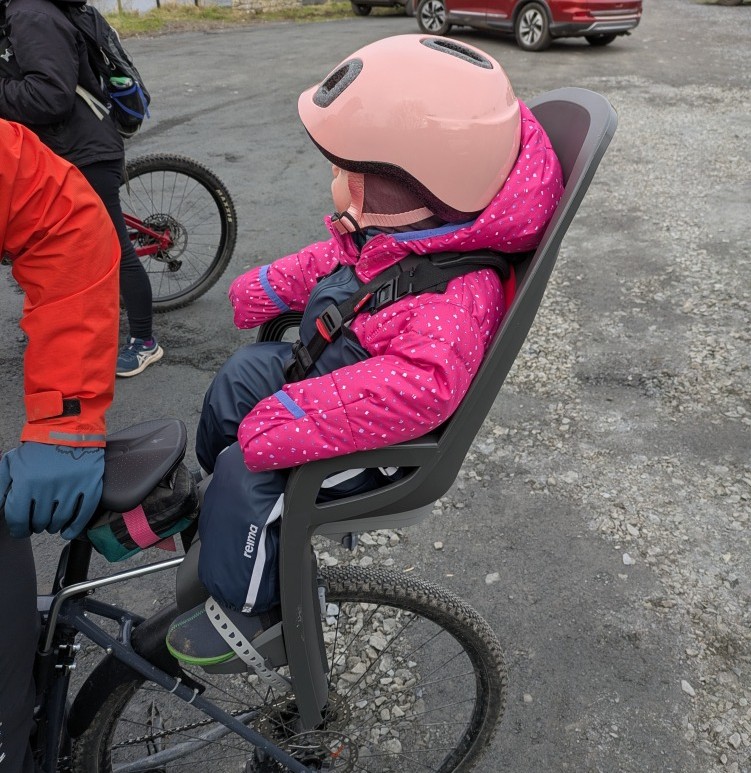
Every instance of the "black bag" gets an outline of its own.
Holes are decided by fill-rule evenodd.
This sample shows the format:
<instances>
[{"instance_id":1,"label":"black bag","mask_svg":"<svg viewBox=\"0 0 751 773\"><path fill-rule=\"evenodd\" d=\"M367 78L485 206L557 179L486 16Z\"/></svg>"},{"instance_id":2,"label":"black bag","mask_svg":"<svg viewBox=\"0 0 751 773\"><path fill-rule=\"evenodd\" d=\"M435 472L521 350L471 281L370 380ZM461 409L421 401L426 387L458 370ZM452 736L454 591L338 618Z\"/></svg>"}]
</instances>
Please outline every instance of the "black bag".
<instances>
[{"instance_id":1,"label":"black bag","mask_svg":"<svg viewBox=\"0 0 751 773\"><path fill-rule=\"evenodd\" d=\"M133 136L149 113L150 95L132 59L121 43L117 31L111 26L97 9L87 4L65 8L65 13L76 28L82 33L87 46L90 64L94 72L99 78L103 92L108 96L110 103L107 107L119 133L126 138ZM82 96L96 113L96 100L90 95L94 104L83 93Z\"/></svg>"},{"instance_id":2,"label":"black bag","mask_svg":"<svg viewBox=\"0 0 751 773\"><path fill-rule=\"evenodd\" d=\"M149 494L140 506L127 513L106 511L94 517L87 528L86 536L98 552L111 562L121 561L153 545L174 549L174 544L162 545L162 541L167 540L193 523L198 516L199 508L198 492L193 477L182 462Z\"/></svg>"}]
</instances>

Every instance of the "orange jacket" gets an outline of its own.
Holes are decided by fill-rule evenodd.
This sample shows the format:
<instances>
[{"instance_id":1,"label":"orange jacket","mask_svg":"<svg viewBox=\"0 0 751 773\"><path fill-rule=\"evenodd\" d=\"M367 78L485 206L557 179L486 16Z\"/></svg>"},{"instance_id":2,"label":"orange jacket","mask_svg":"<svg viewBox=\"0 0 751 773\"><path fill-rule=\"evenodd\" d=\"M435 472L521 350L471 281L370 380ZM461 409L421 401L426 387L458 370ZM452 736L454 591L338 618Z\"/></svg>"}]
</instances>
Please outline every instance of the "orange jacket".
<instances>
[{"instance_id":1,"label":"orange jacket","mask_svg":"<svg viewBox=\"0 0 751 773\"><path fill-rule=\"evenodd\" d=\"M113 399L119 316L119 243L110 219L99 198L76 168L51 152L32 132L17 124L0 120L0 250L11 261L13 275L26 294L21 325L28 337L24 373L26 420L20 440L72 446L104 446L105 414Z\"/></svg>"}]
</instances>

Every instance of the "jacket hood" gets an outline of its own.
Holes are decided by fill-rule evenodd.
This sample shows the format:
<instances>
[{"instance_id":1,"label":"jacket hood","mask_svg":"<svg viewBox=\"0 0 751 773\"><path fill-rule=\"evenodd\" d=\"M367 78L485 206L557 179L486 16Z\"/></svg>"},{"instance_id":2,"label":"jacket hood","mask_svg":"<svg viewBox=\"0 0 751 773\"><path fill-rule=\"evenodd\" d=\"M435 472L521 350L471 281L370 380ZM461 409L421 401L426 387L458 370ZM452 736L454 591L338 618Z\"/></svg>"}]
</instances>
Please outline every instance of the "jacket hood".
<instances>
[{"instance_id":1,"label":"jacket hood","mask_svg":"<svg viewBox=\"0 0 751 773\"><path fill-rule=\"evenodd\" d=\"M564 187L561 167L544 130L527 107L520 102L522 124L520 150L506 182L483 212L471 222L447 225L431 230L378 235L368 242L359 253L350 236L338 234L332 226L330 217L326 217L326 224L341 246L349 261L356 266L356 272L361 280L368 281L409 254L430 254L447 251L467 252L479 249L490 249L506 253L526 252L536 248L560 200Z\"/></svg>"}]
</instances>

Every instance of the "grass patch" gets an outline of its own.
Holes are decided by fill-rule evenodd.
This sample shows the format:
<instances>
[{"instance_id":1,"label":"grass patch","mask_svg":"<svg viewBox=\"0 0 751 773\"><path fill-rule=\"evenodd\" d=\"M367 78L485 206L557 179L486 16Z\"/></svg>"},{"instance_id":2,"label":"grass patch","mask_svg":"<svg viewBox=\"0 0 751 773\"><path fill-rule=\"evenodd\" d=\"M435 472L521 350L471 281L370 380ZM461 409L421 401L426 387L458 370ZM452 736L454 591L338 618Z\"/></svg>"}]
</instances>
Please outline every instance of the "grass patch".
<instances>
[{"instance_id":1,"label":"grass patch","mask_svg":"<svg viewBox=\"0 0 751 773\"><path fill-rule=\"evenodd\" d=\"M171 32L237 26L267 22L283 21L310 22L353 17L351 3L346 0L330 0L324 3L269 10L246 11L234 8L211 6L164 5L146 12L128 12L107 14L107 19L122 37L141 35L156 35ZM398 10L390 8L373 8L373 15L389 15L402 13Z\"/></svg>"}]
</instances>

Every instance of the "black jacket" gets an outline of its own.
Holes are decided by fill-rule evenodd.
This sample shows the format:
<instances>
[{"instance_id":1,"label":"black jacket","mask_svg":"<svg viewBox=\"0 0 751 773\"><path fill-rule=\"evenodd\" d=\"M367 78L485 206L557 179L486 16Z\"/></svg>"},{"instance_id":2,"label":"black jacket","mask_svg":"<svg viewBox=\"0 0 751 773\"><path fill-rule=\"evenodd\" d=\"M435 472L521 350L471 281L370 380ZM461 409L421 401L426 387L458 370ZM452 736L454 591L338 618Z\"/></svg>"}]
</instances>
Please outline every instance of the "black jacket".
<instances>
[{"instance_id":1,"label":"black jacket","mask_svg":"<svg viewBox=\"0 0 751 773\"><path fill-rule=\"evenodd\" d=\"M75 91L78 83L102 101L106 101L88 61L85 40L61 9L67 0L0 0L0 30L4 27L5 35L0 31L0 117L21 123L33 130L53 151L79 167L100 161L107 161L123 157L123 143L111 119L107 115L101 121Z\"/></svg>"}]
</instances>

